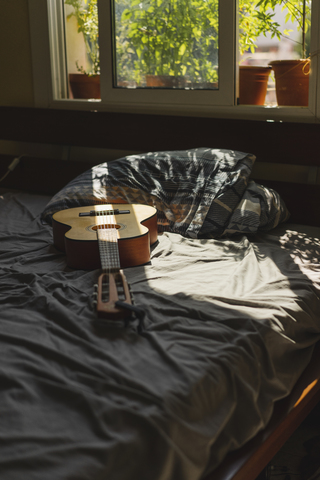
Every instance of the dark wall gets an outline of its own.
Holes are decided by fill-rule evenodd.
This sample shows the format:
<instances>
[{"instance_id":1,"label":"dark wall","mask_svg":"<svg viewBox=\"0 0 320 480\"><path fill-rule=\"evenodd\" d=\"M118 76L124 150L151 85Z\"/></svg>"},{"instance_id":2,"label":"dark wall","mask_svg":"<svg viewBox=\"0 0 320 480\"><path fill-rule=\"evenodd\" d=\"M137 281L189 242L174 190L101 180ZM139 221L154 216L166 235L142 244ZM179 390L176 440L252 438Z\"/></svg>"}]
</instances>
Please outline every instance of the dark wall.
<instances>
[{"instance_id":1,"label":"dark wall","mask_svg":"<svg viewBox=\"0 0 320 480\"><path fill-rule=\"evenodd\" d=\"M185 149L197 147L225 148L254 153L259 161L284 162L288 159L294 164L306 163L313 166L318 164L317 147L320 130L320 124L274 122L188 117L156 115L113 113L106 112L0 107L0 120L1 124L0 139L19 141L105 148L150 151L174 149Z\"/></svg>"},{"instance_id":2,"label":"dark wall","mask_svg":"<svg viewBox=\"0 0 320 480\"><path fill-rule=\"evenodd\" d=\"M187 117L99 112L8 107L0 107L0 139L21 142L66 145L135 151L177 150L200 147L224 148L253 153L257 158L256 162L316 166L320 165L318 150L320 135L320 124L291 123ZM51 195L56 192L77 175L91 167L93 163L64 161L59 159L45 159L38 157L24 157L17 168L2 182L1 187L14 188ZM280 181L276 178L272 181L260 181L265 185L274 188L281 194L292 214L292 220L300 223L319 224L316 213L320 204L319 185L302 185ZM5 173L12 157L4 155L0 153L0 177Z\"/></svg>"}]
</instances>

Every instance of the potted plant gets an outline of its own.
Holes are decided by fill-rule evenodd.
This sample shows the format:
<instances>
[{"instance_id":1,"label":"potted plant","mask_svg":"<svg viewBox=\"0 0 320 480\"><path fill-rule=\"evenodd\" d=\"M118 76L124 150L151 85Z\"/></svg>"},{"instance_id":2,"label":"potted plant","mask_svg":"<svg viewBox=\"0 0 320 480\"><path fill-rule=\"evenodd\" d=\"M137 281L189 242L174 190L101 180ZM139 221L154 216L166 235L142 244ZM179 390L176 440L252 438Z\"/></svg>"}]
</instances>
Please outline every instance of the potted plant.
<instances>
[{"instance_id":1,"label":"potted plant","mask_svg":"<svg viewBox=\"0 0 320 480\"><path fill-rule=\"evenodd\" d=\"M137 84L143 86L145 81L147 86L180 87L200 88L205 85L212 87L217 80L218 36L218 0L182 0L150 0L144 5L136 0L117 0L118 7L125 5L128 7L122 10L121 17L117 22L116 34L117 38L117 45L122 45L125 39L127 52L131 51L131 60ZM119 49L118 52L119 57L117 66L119 73L124 68Z\"/></svg>"},{"instance_id":2,"label":"potted plant","mask_svg":"<svg viewBox=\"0 0 320 480\"><path fill-rule=\"evenodd\" d=\"M310 59L306 57L306 34L310 24L311 0L292 0L289 2L284 0L280 2L283 7L288 9L288 13L287 17L298 22L298 29L302 32L301 53L301 58L296 60L278 60L270 62L275 74L277 102L280 106L290 105L288 106L308 106L309 86ZM267 0L262 0L262 3L268 3Z\"/></svg>"},{"instance_id":3,"label":"potted plant","mask_svg":"<svg viewBox=\"0 0 320 480\"><path fill-rule=\"evenodd\" d=\"M270 32L272 36L276 35L279 39L280 32L278 30L280 26L273 18L273 14L268 13L268 5L260 5L260 0L252 0L249 2L246 0L239 0L239 50L241 55L248 51L254 53L256 46L256 38L262 34L266 36ZM239 104L264 105L267 91L267 87L271 66L261 65L239 65Z\"/></svg>"},{"instance_id":4,"label":"potted plant","mask_svg":"<svg viewBox=\"0 0 320 480\"><path fill-rule=\"evenodd\" d=\"M98 17L97 0L65 0L65 4L73 7L73 11L66 17L69 19L74 16L76 18L78 27L78 33L82 33L90 66L89 70L76 62L76 66L79 73L69 74L69 79L70 85L74 98L100 98L100 69L99 46Z\"/></svg>"},{"instance_id":5,"label":"potted plant","mask_svg":"<svg viewBox=\"0 0 320 480\"><path fill-rule=\"evenodd\" d=\"M271 37L275 36L280 40L282 35L291 35L289 30L280 31L280 26L274 19L274 11L277 6L287 11L286 21L296 21L302 33L302 60L279 60L271 62L268 67L250 66L240 66L240 103L263 104L267 86L268 77L270 72L268 68L272 67L275 73L277 101L279 105L308 105L308 93L310 60L305 59L305 36L310 23L311 0L251 0L251 2L240 0L239 8L240 18L240 52L247 50L254 52L256 39L258 35L271 33ZM247 98L250 93L255 94L259 97L254 100Z\"/></svg>"}]
</instances>

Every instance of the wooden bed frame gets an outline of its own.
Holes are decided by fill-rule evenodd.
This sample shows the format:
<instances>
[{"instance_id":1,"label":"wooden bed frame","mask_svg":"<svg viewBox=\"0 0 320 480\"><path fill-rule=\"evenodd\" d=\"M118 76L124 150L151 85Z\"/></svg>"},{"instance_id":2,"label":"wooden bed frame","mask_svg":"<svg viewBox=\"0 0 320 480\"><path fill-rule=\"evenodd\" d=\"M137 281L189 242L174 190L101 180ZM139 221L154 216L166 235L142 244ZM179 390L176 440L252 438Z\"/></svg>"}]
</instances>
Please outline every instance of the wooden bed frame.
<instances>
[{"instance_id":1,"label":"wooden bed frame","mask_svg":"<svg viewBox=\"0 0 320 480\"><path fill-rule=\"evenodd\" d=\"M318 153L318 140L320 136L320 125L296 123L234 120L207 118L132 114L89 111L55 110L11 107L0 107L1 130L0 135L0 178L4 175L14 155L1 153L1 141L56 145L119 150L131 152L174 150L202 147L233 149L255 154L257 158L253 178L267 186L274 188L282 195L291 213L290 222L320 226L320 218L317 214L317 207L320 203L320 159ZM266 429L262 431L251 441L242 448L229 454L217 470L204 480L254 480L286 441L320 400L320 345L317 344L312 360L289 397L277 403L271 420ZM92 161L78 162L57 158L45 158L33 154L22 157L19 166L1 183L0 188L23 190L34 193L53 194L60 190L66 183L93 165Z\"/></svg>"}]
</instances>

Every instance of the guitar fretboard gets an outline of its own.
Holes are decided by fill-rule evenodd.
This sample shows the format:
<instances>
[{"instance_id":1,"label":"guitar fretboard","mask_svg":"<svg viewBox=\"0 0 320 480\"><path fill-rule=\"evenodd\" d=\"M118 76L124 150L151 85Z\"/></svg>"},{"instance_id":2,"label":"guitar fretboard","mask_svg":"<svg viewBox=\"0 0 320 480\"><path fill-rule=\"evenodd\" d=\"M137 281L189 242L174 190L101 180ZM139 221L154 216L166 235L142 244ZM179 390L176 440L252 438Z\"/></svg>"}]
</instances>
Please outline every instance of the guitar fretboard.
<instances>
[{"instance_id":1,"label":"guitar fretboard","mask_svg":"<svg viewBox=\"0 0 320 480\"><path fill-rule=\"evenodd\" d=\"M116 228L110 227L105 228L98 228L97 232L99 247L100 257L102 268L105 272L115 273L119 271L120 267L120 263L118 247L118 239L117 232Z\"/></svg>"}]
</instances>

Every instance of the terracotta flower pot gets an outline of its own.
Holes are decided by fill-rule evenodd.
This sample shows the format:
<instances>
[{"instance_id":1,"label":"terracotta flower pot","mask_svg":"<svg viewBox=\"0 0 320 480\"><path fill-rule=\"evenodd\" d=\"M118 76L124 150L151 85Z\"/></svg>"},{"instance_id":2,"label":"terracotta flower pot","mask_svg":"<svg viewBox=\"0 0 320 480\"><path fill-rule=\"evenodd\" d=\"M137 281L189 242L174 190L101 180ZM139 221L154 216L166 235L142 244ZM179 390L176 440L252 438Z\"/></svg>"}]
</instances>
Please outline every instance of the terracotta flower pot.
<instances>
[{"instance_id":1,"label":"terracotta flower pot","mask_svg":"<svg viewBox=\"0 0 320 480\"><path fill-rule=\"evenodd\" d=\"M264 105L267 91L267 87L269 75L271 70L271 66L239 66L239 103L242 105L246 104L253 105Z\"/></svg>"},{"instance_id":2,"label":"terracotta flower pot","mask_svg":"<svg viewBox=\"0 0 320 480\"><path fill-rule=\"evenodd\" d=\"M93 75L91 76L79 73L81 74L69 74L69 78L70 86L73 98L88 99L92 98L97 99L101 99L100 90L100 75Z\"/></svg>"},{"instance_id":3,"label":"terracotta flower pot","mask_svg":"<svg viewBox=\"0 0 320 480\"><path fill-rule=\"evenodd\" d=\"M309 84L310 63L309 59L304 60L280 60L269 62L275 74L277 102L279 106L308 106Z\"/></svg>"}]
</instances>

